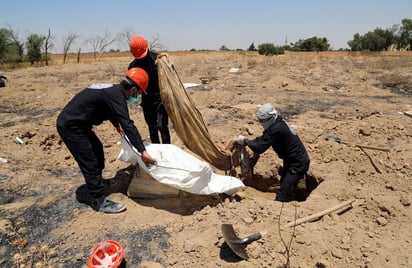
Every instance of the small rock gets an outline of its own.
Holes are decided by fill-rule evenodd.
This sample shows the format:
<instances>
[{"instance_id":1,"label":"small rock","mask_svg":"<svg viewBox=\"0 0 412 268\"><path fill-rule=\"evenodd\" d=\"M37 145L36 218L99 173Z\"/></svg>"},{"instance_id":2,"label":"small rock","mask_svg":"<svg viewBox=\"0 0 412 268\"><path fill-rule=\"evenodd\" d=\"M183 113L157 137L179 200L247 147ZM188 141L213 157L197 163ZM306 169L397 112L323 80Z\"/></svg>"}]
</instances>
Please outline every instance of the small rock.
<instances>
[{"instance_id":1,"label":"small rock","mask_svg":"<svg viewBox=\"0 0 412 268\"><path fill-rule=\"evenodd\" d=\"M343 254L341 250L339 249L333 248L335 249L332 249L331 253L333 257L340 259L341 259L343 258Z\"/></svg>"},{"instance_id":2,"label":"small rock","mask_svg":"<svg viewBox=\"0 0 412 268\"><path fill-rule=\"evenodd\" d=\"M390 184L386 184L385 187L387 189L394 191L395 189L395 187L394 186Z\"/></svg>"},{"instance_id":3,"label":"small rock","mask_svg":"<svg viewBox=\"0 0 412 268\"><path fill-rule=\"evenodd\" d=\"M331 267L328 262L327 260L323 259L322 259L318 261L315 266L317 268L324 268Z\"/></svg>"},{"instance_id":4,"label":"small rock","mask_svg":"<svg viewBox=\"0 0 412 268\"><path fill-rule=\"evenodd\" d=\"M184 252L186 252L187 253L196 251L196 249L198 246L194 243L188 240L186 242L185 240L184 248Z\"/></svg>"},{"instance_id":5,"label":"small rock","mask_svg":"<svg viewBox=\"0 0 412 268\"><path fill-rule=\"evenodd\" d=\"M404 206L406 206L404 207L410 206L411 202L410 201L407 197L403 196L400 198L400 203Z\"/></svg>"},{"instance_id":6,"label":"small rock","mask_svg":"<svg viewBox=\"0 0 412 268\"><path fill-rule=\"evenodd\" d=\"M386 226L388 222L385 218L381 217L378 217L376 220L378 224L382 226Z\"/></svg>"},{"instance_id":7,"label":"small rock","mask_svg":"<svg viewBox=\"0 0 412 268\"><path fill-rule=\"evenodd\" d=\"M252 224L254 221L255 220L251 217L246 217L242 218L243 221L248 224Z\"/></svg>"},{"instance_id":8,"label":"small rock","mask_svg":"<svg viewBox=\"0 0 412 268\"><path fill-rule=\"evenodd\" d=\"M364 127L362 127L359 131L360 134L365 136L369 136L371 135L371 131L370 127L366 126Z\"/></svg>"}]
</instances>

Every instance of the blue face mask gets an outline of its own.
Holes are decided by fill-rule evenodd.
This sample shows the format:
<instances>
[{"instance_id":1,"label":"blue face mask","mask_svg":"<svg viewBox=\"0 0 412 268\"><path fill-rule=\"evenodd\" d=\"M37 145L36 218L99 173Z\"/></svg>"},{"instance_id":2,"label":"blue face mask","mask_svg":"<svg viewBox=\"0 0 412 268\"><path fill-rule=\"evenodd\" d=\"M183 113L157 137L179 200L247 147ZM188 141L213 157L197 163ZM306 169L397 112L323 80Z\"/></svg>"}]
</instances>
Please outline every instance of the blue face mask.
<instances>
[{"instance_id":1,"label":"blue face mask","mask_svg":"<svg viewBox=\"0 0 412 268\"><path fill-rule=\"evenodd\" d=\"M141 100L141 95L139 94L139 90L135 89L137 88L132 88L133 91L131 95L128 97L127 102L130 104L138 102L142 101Z\"/></svg>"},{"instance_id":2,"label":"blue face mask","mask_svg":"<svg viewBox=\"0 0 412 268\"><path fill-rule=\"evenodd\" d=\"M128 103L130 104L138 102L142 101L141 100L141 95L136 95L138 96L130 96L127 100Z\"/></svg>"}]
</instances>

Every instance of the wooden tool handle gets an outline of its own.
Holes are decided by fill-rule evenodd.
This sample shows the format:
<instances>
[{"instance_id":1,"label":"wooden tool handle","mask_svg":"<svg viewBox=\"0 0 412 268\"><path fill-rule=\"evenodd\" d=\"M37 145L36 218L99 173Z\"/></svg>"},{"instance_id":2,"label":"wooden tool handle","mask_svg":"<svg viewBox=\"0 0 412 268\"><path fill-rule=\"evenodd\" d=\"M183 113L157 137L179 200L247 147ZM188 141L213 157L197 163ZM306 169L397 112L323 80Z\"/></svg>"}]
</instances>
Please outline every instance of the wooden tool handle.
<instances>
[{"instance_id":1,"label":"wooden tool handle","mask_svg":"<svg viewBox=\"0 0 412 268\"><path fill-rule=\"evenodd\" d=\"M346 206L347 206L355 201L355 199L350 199L350 200L343 202L330 208L315 214L299 219L293 222L291 222L286 226L291 227L296 226L309 221L316 219L335 211Z\"/></svg>"},{"instance_id":2,"label":"wooden tool handle","mask_svg":"<svg viewBox=\"0 0 412 268\"><path fill-rule=\"evenodd\" d=\"M364 145L355 144L354 146L358 146L356 147L362 148L376 150L388 152L391 150L388 148L377 147Z\"/></svg>"},{"instance_id":3,"label":"wooden tool handle","mask_svg":"<svg viewBox=\"0 0 412 268\"><path fill-rule=\"evenodd\" d=\"M361 148L369 149L374 150L376 150L388 152L391 150L388 148L379 147L364 145L358 144L354 144L349 142L343 141L339 139L340 140L334 140L337 141L339 143L345 144L351 146L355 146Z\"/></svg>"}]
</instances>

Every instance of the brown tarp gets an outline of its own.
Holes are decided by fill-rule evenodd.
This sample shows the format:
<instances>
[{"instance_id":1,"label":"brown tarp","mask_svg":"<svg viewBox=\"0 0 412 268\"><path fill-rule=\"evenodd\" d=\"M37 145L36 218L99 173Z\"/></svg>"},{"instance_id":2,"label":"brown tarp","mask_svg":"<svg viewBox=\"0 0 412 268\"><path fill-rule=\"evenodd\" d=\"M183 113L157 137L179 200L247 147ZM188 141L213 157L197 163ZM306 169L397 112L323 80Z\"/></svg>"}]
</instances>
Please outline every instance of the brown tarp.
<instances>
[{"instance_id":1,"label":"brown tarp","mask_svg":"<svg viewBox=\"0 0 412 268\"><path fill-rule=\"evenodd\" d=\"M213 141L204 122L201 114L198 110L189 93L188 93L178 75L168 54L164 53L158 56L157 62L160 90L162 101L168 113L169 117L178 136L187 148L207 162L220 170L231 170L233 166L232 155L231 150L220 146Z\"/></svg>"}]
</instances>

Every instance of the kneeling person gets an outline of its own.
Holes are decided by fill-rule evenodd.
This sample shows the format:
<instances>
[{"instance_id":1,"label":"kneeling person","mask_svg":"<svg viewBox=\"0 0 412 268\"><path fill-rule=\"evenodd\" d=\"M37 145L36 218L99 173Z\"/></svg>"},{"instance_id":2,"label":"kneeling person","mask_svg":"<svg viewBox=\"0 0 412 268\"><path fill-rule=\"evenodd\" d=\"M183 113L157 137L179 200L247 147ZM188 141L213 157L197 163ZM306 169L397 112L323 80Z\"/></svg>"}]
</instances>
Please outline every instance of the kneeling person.
<instances>
[{"instance_id":1,"label":"kneeling person","mask_svg":"<svg viewBox=\"0 0 412 268\"><path fill-rule=\"evenodd\" d=\"M264 130L262 135L253 140L249 140L241 135L235 141L240 144L249 146L252 151L258 154L265 152L270 146L283 161L283 173L280 180L280 189L277 191L275 201L286 202L292 201L293 197L293 190L309 169L310 161L304 145L294 130L288 124L285 119L280 116L272 105L268 103L260 106L257 112L257 118Z\"/></svg>"}]
</instances>

